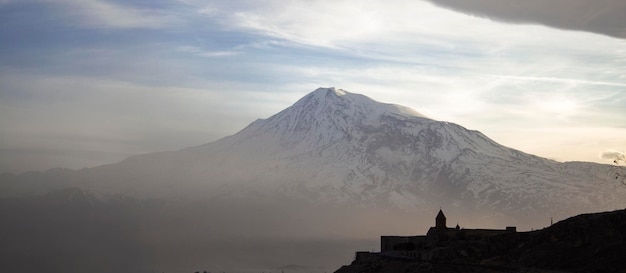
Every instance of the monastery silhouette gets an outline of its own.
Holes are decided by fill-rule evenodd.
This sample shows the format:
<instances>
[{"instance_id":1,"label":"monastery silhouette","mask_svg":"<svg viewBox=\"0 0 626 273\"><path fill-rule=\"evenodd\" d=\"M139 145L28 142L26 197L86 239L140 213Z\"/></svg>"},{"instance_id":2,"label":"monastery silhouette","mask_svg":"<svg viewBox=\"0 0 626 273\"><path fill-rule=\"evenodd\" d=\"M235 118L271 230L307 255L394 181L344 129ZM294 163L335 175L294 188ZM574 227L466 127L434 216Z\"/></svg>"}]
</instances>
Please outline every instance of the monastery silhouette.
<instances>
[{"instance_id":1,"label":"monastery silhouette","mask_svg":"<svg viewBox=\"0 0 626 273\"><path fill-rule=\"evenodd\" d=\"M435 219L435 225L429 229L426 235L410 236L380 236L380 253L366 252L356 252L356 260L377 260L384 257L391 258L399 258L417 260L446 260L441 254L452 245L465 242L475 242L484 241L490 237L497 235L509 233L516 233L516 227L510 225L504 229L468 229L460 228L458 224L453 228L447 227L446 218L442 210L440 209Z\"/></svg>"}]
</instances>

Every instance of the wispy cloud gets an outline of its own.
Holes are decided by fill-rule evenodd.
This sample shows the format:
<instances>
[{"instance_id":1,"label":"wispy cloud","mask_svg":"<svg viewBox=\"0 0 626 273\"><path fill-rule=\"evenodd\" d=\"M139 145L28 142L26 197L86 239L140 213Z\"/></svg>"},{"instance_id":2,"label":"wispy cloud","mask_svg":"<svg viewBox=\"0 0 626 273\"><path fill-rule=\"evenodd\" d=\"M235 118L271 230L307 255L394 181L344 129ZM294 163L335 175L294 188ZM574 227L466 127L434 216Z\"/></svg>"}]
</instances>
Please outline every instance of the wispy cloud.
<instances>
[{"instance_id":1,"label":"wispy cloud","mask_svg":"<svg viewBox=\"0 0 626 273\"><path fill-rule=\"evenodd\" d=\"M161 9L150 9L133 6L132 3L121 4L107 0L82 0L78 1L72 0L2 0L0 4L14 4L35 3L48 5L49 10L58 14L60 18L68 19L72 20L73 25L77 27L102 28L126 29L143 28L157 28L173 24L180 21L171 10Z\"/></svg>"},{"instance_id":2,"label":"wispy cloud","mask_svg":"<svg viewBox=\"0 0 626 273\"><path fill-rule=\"evenodd\" d=\"M215 12L221 8L228 9L234 6L210 8L212 16L219 14L222 20L231 26L257 32L264 35L308 45L335 48L343 48L342 42L367 42L376 40L381 41L395 35L397 40L405 34L418 33L434 33L432 26L437 25L437 32L446 32L463 27L457 23L443 20L438 16L442 13L451 13L444 10L435 8L431 5L423 2L392 1L384 3L376 1L365 1L355 5L353 1L330 1L266 1L264 5L248 5L244 3L229 12ZM446 41L431 41L437 45L450 46ZM421 41L428 42L429 37L423 37ZM417 23L416 17L421 18Z\"/></svg>"},{"instance_id":3,"label":"wispy cloud","mask_svg":"<svg viewBox=\"0 0 626 273\"><path fill-rule=\"evenodd\" d=\"M548 82L553 83L575 84L594 85L606 86L621 87L626 87L626 83L618 82L613 82L593 81L577 79L566 78L544 77L520 76L497 75L493 75L494 77L499 78L515 80L524 81Z\"/></svg>"},{"instance_id":4,"label":"wispy cloud","mask_svg":"<svg viewBox=\"0 0 626 273\"><path fill-rule=\"evenodd\" d=\"M160 10L153 10L141 9L130 6L123 6L102 0L91 0L71 1L63 0L62 3L73 10L70 14L78 17L89 25L95 27L130 28L157 28L172 24L177 20L174 16L166 11Z\"/></svg>"},{"instance_id":5,"label":"wispy cloud","mask_svg":"<svg viewBox=\"0 0 626 273\"><path fill-rule=\"evenodd\" d=\"M205 57L222 57L238 55L242 53L241 51L232 50L220 51L216 51L204 50L200 48L192 46L181 46L176 49L178 51L190 53L200 56Z\"/></svg>"}]
</instances>

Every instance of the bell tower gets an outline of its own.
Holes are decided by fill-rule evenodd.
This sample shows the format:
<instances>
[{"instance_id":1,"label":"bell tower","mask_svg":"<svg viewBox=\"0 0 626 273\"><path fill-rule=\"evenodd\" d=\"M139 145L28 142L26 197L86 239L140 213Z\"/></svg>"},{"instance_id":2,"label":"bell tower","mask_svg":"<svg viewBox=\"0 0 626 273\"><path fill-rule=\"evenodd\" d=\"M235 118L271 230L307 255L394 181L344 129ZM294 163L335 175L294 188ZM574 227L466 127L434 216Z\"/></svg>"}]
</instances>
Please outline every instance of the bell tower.
<instances>
[{"instance_id":1,"label":"bell tower","mask_svg":"<svg viewBox=\"0 0 626 273\"><path fill-rule=\"evenodd\" d=\"M441 209L440 210L436 217L436 222L435 227L439 229L445 229L446 227L446 218L444 214Z\"/></svg>"}]
</instances>

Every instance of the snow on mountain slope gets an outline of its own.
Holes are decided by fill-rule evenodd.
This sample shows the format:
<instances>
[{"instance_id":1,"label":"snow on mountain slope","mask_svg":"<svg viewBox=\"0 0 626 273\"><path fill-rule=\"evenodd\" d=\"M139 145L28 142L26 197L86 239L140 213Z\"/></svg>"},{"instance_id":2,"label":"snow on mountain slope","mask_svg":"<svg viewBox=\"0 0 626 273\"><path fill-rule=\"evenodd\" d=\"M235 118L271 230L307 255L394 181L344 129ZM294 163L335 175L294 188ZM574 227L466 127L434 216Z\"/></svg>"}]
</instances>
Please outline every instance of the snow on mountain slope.
<instances>
[{"instance_id":1,"label":"snow on mountain slope","mask_svg":"<svg viewBox=\"0 0 626 273\"><path fill-rule=\"evenodd\" d=\"M456 124L432 120L409 108L376 102L368 97L333 88L319 88L270 118L257 120L236 134L214 142L173 152L158 153L132 157L119 163L80 171L77 180L86 187L100 193L121 193L144 196L180 196L209 198L248 197L253 195L282 196L314 202L348 204L360 206L388 206L409 209L429 208L444 205L470 211L489 211L495 213L526 215L570 215L584 212L626 207L626 188L614 180L615 173L625 173L624 168L584 162L561 163L531 155L499 145L478 131L468 130Z\"/></svg>"}]
</instances>

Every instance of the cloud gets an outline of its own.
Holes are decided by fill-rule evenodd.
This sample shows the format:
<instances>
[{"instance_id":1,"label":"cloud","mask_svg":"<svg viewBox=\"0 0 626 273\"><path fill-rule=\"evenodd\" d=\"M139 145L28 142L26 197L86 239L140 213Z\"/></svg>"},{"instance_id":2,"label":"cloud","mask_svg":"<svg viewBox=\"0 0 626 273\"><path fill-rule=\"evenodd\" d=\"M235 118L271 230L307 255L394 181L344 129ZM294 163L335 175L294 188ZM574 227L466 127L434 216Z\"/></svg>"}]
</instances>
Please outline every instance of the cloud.
<instances>
[{"instance_id":1,"label":"cloud","mask_svg":"<svg viewBox=\"0 0 626 273\"><path fill-rule=\"evenodd\" d=\"M494 75L494 77L498 77L503 78L514 80L527 81L548 82L555 83L574 84L575 85L579 84L590 85L610 86L617 87L626 87L626 83L616 82L591 81L587 80L575 79L567 78L545 77L520 76L512 76L498 75Z\"/></svg>"},{"instance_id":2,"label":"cloud","mask_svg":"<svg viewBox=\"0 0 626 273\"><path fill-rule=\"evenodd\" d=\"M350 54L358 57L388 61L414 63L435 54L441 55L445 54L446 58L457 59L479 58L492 56L503 57L519 57L514 55L534 53L536 50L547 51L558 47L560 51L578 51L582 43L588 48L603 48L608 40L596 39L595 35L566 32L542 26L532 25L513 25L494 22L490 20L448 10L425 1L403 1L399 0L379 1L362 1L355 5L353 1L340 0L334 1L282 1L268 0L262 5L255 5L247 1L235 1L228 5L199 5L195 8L199 14L210 10L206 16L220 23L221 27L227 30L250 33L267 39L289 41L292 45L308 46L336 50L343 54ZM558 57L566 54L551 54L539 51L541 58L557 61ZM449 60L440 58L437 63ZM525 59L530 62L536 59ZM471 64L473 69L478 66Z\"/></svg>"},{"instance_id":3,"label":"cloud","mask_svg":"<svg viewBox=\"0 0 626 273\"><path fill-rule=\"evenodd\" d=\"M60 2L72 9L71 15L78 17L89 25L93 27L126 28L157 28L172 24L176 20L172 15L160 10L141 9L129 6L124 6L101 0L84 0L78 1L64 0Z\"/></svg>"},{"instance_id":4,"label":"cloud","mask_svg":"<svg viewBox=\"0 0 626 273\"><path fill-rule=\"evenodd\" d=\"M410 41L418 37L409 36L413 33L431 34L436 33L452 33L462 26L464 18L458 16L454 17L461 20L449 20L452 13L427 3L391 0L391 2L363 1L356 4L352 1L341 0L335 1L275 1L270 0L261 5L250 5L245 3L235 6L211 6L211 16L219 16L224 25L255 32L264 35L290 41L304 45L340 49L350 46L343 43L380 41L397 42L398 38L402 39L411 37ZM433 38L428 35L422 35L420 41L436 46L452 46L448 43ZM396 37L392 40L385 40L390 37ZM464 35L462 32L453 35ZM437 26L436 30L432 27Z\"/></svg>"},{"instance_id":5,"label":"cloud","mask_svg":"<svg viewBox=\"0 0 626 273\"><path fill-rule=\"evenodd\" d=\"M540 24L552 27L571 30L577 30L597 33L626 39L626 1L620 0L598 0L594 1L586 0L527 0L523 1L513 0L466 0L462 1L450 0L426 0L438 5L466 13L490 18L496 20L515 23L529 23Z\"/></svg>"},{"instance_id":6,"label":"cloud","mask_svg":"<svg viewBox=\"0 0 626 273\"><path fill-rule=\"evenodd\" d=\"M626 163L626 157L624 153L616 150L607 150L600 153L600 158L605 159L612 160L615 164L619 164L621 162Z\"/></svg>"},{"instance_id":7,"label":"cloud","mask_svg":"<svg viewBox=\"0 0 626 273\"><path fill-rule=\"evenodd\" d=\"M81 27L96 28L130 29L137 28L158 28L170 25L180 21L171 10L155 8L149 8L134 6L131 4L121 4L106 0L24 0L20 1L14 0L0 0L0 5L26 5L33 3L46 9L48 13L56 13L58 19L67 20L69 19L73 26Z\"/></svg>"},{"instance_id":8,"label":"cloud","mask_svg":"<svg viewBox=\"0 0 626 273\"><path fill-rule=\"evenodd\" d=\"M177 48L178 51L183 52L191 53L204 57L221 57L238 55L242 53L241 51L232 50L216 51L204 50L198 47L190 46L181 46Z\"/></svg>"}]
</instances>

